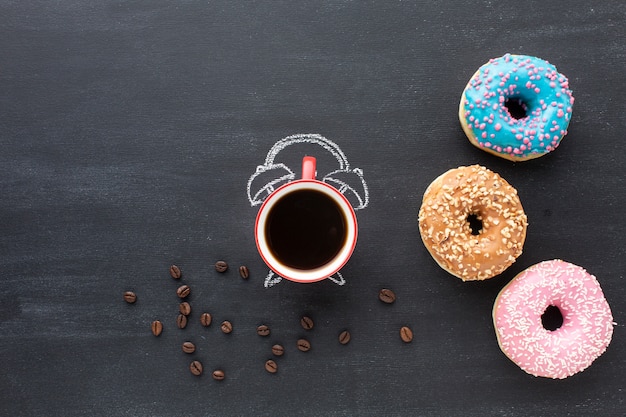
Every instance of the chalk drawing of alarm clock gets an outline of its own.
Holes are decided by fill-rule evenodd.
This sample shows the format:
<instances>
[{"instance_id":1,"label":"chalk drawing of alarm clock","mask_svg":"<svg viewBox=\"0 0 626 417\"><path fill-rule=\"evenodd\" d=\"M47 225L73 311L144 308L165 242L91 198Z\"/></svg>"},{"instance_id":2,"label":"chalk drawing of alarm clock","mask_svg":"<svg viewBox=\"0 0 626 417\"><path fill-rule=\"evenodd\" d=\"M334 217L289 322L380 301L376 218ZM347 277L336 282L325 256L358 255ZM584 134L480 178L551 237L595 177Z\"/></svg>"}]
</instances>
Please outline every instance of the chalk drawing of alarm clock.
<instances>
[{"instance_id":1,"label":"chalk drawing of alarm clock","mask_svg":"<svg viewBox=\"0 0 626 417\"><path fill-rule=\"evenodd\" d=\"M321 180L339 190L356 210L364 209L369 203L369 192L361 169L351 167L344 153L337 144L318 134L296 134L284 138L275 143L268 153L263 165L257 166L256 171L249 179L247 185L247 193L249 201L252 207L260 205L273 191L283 185L296 179L295 173L284 163L276 162L278 154L288 147L300 144L316 144L334 156L338 163L338 169L324 175ZM265 281L265 287L271 287L283 279L270 271ZM342 286L346 282L339 272L328 279Z\"/></svg>"}]
</instances>

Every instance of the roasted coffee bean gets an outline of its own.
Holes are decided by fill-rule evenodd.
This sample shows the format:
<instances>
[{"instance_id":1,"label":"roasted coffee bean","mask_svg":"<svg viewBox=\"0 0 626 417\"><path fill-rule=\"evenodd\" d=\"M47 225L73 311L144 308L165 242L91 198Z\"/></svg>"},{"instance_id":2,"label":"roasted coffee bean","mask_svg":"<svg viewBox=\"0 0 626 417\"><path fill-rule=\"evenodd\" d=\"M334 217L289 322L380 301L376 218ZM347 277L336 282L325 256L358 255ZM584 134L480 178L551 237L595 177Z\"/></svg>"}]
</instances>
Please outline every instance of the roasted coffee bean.
<instances>
[{"instance_id":1,"label":"roasted coffee bean","mask_svg":"<svg viewBox=\"0 0 626 417\"><path fill-rule=\"evenodd\" d=\"M179 309L180 313L186 316L188 316L189 315L191 311L191 307L189 303L187 302L182 302L181 304L180 302Z\"/></svg>"},{"instance_id":2,"label":"roasted coffee bean","mask_svg":"<svg viewBox=\"0 0 626 417\"><path fill-rule=\"evenodd\" d=\"M154 335L154 336L158 336L162 333L163 327L162 323L158 320L156 320L151 323L151 330Z\"/></svg>"},{"instance_id":3,"label":"roasted coffee bean","mask_svg":"<svg viewBox=\"0 0 626 417\"><path fill-rule=\"evenodd\" d=\"M201 375L203 371L203 367L201 362L196 360L192 362L191 361L190 368L191 373L197 376L199 376Z\"/></svg>"},{"instance_id":4,"label":"roasted coffee bean","mask_svg":"<svg viewBox=\"0 0 626 417\"><path fill-rule=\"evenodd\" d=\"M180 329L184 329L186 327L187 323L187 318L185 315L181 314L180 313L177 317L177 325Z\"/></svg>"},{"instance_id":5,"label":"roasted coffee bean","mask_svg":"<svg viewBox=\"0 0 626 417\"><path fill-rule=\"evenodd\" d=\"M136 299L136 295L134 292L130 291L126 291L123 296L125 301L130 304L135 303Z\"/></svg>"},{"instance_id":6,"label":"roasted coffee bean","mask_svg":"<svg viewBox=\"0 0 626 417\"><path fill-rule=\"evenodd\" d=\"M305 339L299 339L297 342L297 347L299 351L305 352L309 351L311 349L311 345L309 341Z\"/></svg>"},{"instance_id":7,"label":"roasted coffee bean","mask_svg":"<svg viewBox=\"0 0 626 417\"><path fill-rule=\"evenodd\" d=\"M245 266L240 266L239 269L239 273L242 279L247 279L249 278L249 269Z\"/></svg>"},{"instance_id":8,"label":"roasted coffee bean","mask_svg":"<svg viewBox=\"0 0 626 417\"><path fill-rule=\"evenodd\" d=\"M217 261L215 264L215 268L218 272L222 273L226 271L228 269L228 265L227 262L223 261Z\"/></svg>"},{"instance_id":9,"label":"roasted coffee bean","mask_svg":"<svg viewBox=\"0 0 626 417\"><path fill-rule=\"evenodd\" d=\"M227 321L223 321L221 325L221 329L223 333L228 334L232 332L233 328L232 324L231 322L226 320Z\"/></svg>"},{"instance_id":10,"label":"roasted coffee bean","mask_svg":"<svg viewBox=\"0 0 626 417\"><path fill-rule=\"evenodd\" d=\"M212 320L212 317L210 313L206 313L205 311L200 317L200 319L202 326L207 327L211 324Z\"/></svg>"},{"instance_id":11,"label":"roasted coffee bean","mask_svg":"<svg viewBox=\"0 0 626 417\"><path fill-rule=\"evenodd\" d=\"M181 285L177 290L177 294L179 298L186 298L190 293L190 287L186 285Z\"/></svg>"},{"instance_id":12,"label":"roasted coffee bean","mask_svg":"<svg viewBox=\"0 0 626 417\"><path fill-rule=\"evenodd\" d=\"M225 374L224 371L217 369L219 370L214 370L212 374L213 379L220 381L224 379L225 378Z\"/></svg>"},{"instance_id":13,"label":"roasted coffee bean","mask_svg":"<svg viewBox=\"0 0 626 417\"><path fill-rule=\"evenodd\" d=\"M340 344L344 345L350 342L351 336L350 332L346 330L343 330L339 335L339 340Z\"/></svg>"},{"instance_id":14,"label":"roasted coffee bean","mask_svg":"<svg viewBox=\"0 0 626 417\"><path fill-rule=\"evenodd\" d=\"M412 330L408 327L407 326L403 326L400 330L400 336L403 342L408 343L412 341L413 339L413 335Z\"/></svg>"},{"instance_id":15,"label":"roasted coffee bean","mask_svg":"<svg viewBox=\"0 0 626 417\"><path fill-rule=\"evenodd\" d=\"M179 267L175 265L171 265L169 271L172 278L176 279L180 279L182 275L181 271Z\"/></svg>"},{"instance_id":16,"label":"roasted coffee bean","mask_svg":"<svg viewBox=\"0 0 626 417\"><path fill-rule=\"evenodd\" d=\"M272 346L272 353L276 356L282 356L284 353L284 348L283 346L279 344L276 344Z\"/></svg>"},{"instance_id":17,"label":"roasted coffee bean","mask_svg":"<svg viewBox=\"0 0 626 417\"><path fill-rule=\"evenodd\" d=\"M277 366L276 362L270 359L266 361L265 366L266 371L270 373L276 373L277 371Z\"/></svg>"},{"instance_id":18,"label":"roasted coffee bean","mask_svg":"<svg viewBox=\"0 0 626 417\"><path fill-rule=\"evenodd\" d=\"M310 330L314 327L314 323L312 319L311 318L307 316L303 316L300 321L301 326L306 330Z\"/></svg>"},{"instance_id":19,"label":"roasted coffee bean","mask_svg":"<svg viewBox=\"0 0 626 417\"><path fill-rule=\"evenodd\" d=\"M260 336L268 336L270 333L270 328L266 325L261 325L257 327L257 334Z\"/></svg>"},{"instance_id":20,"label":"roasted coffee bean","mask_svg":"<svg viewBox=\"0 0 626 417\"><path fill-rule=\"evenodd\" d=\"M383 302L389 304L394 303L396 300L396 296L394 292L392 290L388 289L381 289L379 292L379 299Z\"/></svg>"},{"instance_id":21,"label":"roasted coffee bean","mask_svg":"<svg viewBox=\"0 0 626 417\"><path fill-rule=\"evenodd\" d=\"M195 350L195 345L191 342L188 341L183 343L182 348L183 352L186 353L190 354L194 352Z\"/></svg>"}]
</instances>

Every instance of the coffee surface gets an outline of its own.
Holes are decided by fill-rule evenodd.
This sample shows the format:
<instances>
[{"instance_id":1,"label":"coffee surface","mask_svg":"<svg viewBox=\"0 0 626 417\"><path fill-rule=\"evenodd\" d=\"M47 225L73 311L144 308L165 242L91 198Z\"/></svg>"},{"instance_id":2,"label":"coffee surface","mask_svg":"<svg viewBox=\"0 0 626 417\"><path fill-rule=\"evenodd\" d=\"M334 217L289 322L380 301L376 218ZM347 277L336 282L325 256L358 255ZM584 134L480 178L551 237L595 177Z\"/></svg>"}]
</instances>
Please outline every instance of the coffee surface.
<instances>
[{"instance_id":1,"label":"coffee surface","mask_svg":"<svg viewBox=\"0 0 626 417\"><path fill-rule=\"evenodd\" d=\"M266 225L266 232L271 253L283 264L296 269L312 269L320 267L331 261L338 254L346 239L346 222L343 213L337 203L323 193L315 190L298 190L280 198L269 213Z\"/></svg>"}]
</instances>

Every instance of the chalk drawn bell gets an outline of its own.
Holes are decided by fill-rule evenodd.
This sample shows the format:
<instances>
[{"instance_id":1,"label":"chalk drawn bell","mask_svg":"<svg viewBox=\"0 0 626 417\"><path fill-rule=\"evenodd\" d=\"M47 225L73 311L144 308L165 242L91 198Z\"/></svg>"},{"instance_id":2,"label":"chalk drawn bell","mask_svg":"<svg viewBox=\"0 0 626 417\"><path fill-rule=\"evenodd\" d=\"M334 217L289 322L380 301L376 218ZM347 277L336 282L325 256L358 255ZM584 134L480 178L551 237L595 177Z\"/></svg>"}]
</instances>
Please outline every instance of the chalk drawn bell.
<instances>
[{"instance_id":1,"label":"chalk drawn bell","mask_svg":"<svg viewBox=\"0 0 626 417\"><path fill-rule=\"evenodd\" d=\"M369 192L363 176L362 170L358 168L350 169L349 163L343 151L333 142L318 134L297 134L285 138L277 142L268 153L264 165L257 166L256 172L249 178L247 189L249 200L252 206L260 205L275 189L295 179L295 174L284 163L273 163L279 152L289 146L300 143L309 143L316 144L328 151L335 157L339 164L339 169L325 175L321 181L325 182L339 190L348 200L355 210L365 208L369 201Z\"/></svg>"},{"instance_id":2,"label":"chalk drawn bell","mask_svg":"<svg viewBox=\"0 0 626 417\"><path fill-rule=\"evenodd\" d=\"M285 165L281 163L268 166L264 165L257 166L255 174L250 178L248 186L248 196L252 206L260 205L274 190L285 184L294 180L296 175Z\"/></svg>"},{"instance_id":3,"label":"chalk drawn bell","mask_svg":"<svg viewBox=\"0 0 626 417\"><path fill-rule=\"evenodd\" d=\"M322 180L322 181L331 185L340 191L348 200L352 205L355 210L363 208L367 205L368 193L363 177L362 170L357 168L351 171L341 170L334 171L326 175Z\"/></svg>"}]
</instances>

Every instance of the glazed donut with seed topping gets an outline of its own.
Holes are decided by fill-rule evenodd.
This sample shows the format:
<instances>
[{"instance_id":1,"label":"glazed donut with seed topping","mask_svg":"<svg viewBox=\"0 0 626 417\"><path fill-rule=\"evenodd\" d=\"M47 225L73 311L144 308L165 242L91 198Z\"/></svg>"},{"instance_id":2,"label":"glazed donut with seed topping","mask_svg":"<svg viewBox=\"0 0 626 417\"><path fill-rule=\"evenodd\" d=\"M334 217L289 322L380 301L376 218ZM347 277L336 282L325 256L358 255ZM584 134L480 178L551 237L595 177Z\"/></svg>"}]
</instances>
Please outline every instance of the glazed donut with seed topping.
<instances>
[{"instance_id":1,"label":"glazed donut with seed topping","mask_svg":"<svg viewBox=\"0 0 626 417\"><path fill-rule=\"evenodd\" d=\"M516 190L497 174L479 165L450 169L433 181L425 192L418 218L421 237L427 249L435 261L446 271L464 281L489 279L501 273L514 263L517 257L521 254L526 235L527 219Z\"/></svg>"}]
</instances>

